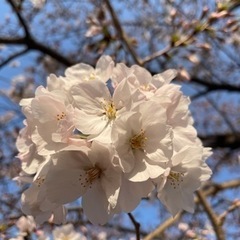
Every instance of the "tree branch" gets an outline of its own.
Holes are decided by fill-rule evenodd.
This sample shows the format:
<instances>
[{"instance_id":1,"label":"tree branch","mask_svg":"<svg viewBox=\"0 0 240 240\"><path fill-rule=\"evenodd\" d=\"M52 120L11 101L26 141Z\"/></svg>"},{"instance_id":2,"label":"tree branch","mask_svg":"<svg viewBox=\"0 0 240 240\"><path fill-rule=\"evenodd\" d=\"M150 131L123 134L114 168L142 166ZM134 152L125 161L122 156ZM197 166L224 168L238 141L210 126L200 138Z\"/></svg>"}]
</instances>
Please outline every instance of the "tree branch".
<instances>
[{"instance_id":1,"label":"tree branch","mask_svg":"<svg viewBox=\"0 0 240 240\"><path fill-rule=\"evenodd\" d=\"M198 190L196 193L198 197L199 201L203 207L211 222L215 232L218 240L225 240L225 235L221 225L219 221L218 217L215 213L210 205L207 201L206 196L201 190Z\"/></svg>"},{"instance_id":2,"label":"tree branch","mask_svg":"<svg viewBox=\"0 0 240 240\"><path fill-rule=\"evenodd\" d=\"M136 236L136 240L140 240L140 224L135 220L134 216L130 213L128 213L128 215L133 224L135 228Z\"/></svg>"},{"instance_id":3,"label":"tree branch","mask_svg":"<svg viewBox=\"0 0 240 240\"><path fill-rule=\"evenodd\" d=\"M206 99L219 114L224 120L225 122L228 126L233 134L235 134L236 130L235 132L235 128L231 121L229 120L225 113L226 112L224 112L220 109L219 109L217 105L213 100L208 97L206 97Z\"/></svg>"},{"instance_id":4,"label":"tree branch","mask_svg":"<svg viewBox=\"0 0 240 240\"><path fill-rule=\"evenodd\" d=\"M225 134L219 134L207 136L198 135L200 136L198 136L202 141L204 145L205 146L213 148L228 148L233 150L238 149L240 148L240 133L233 133L227 134L227 133Z\"/></svg>"},{"instance_id":5,"label":"tree branch","mask_svg":"<svg viewBox=\"0 0 240 240\"><path fill-rule=\"evenodd\" d=\"M219 220L220 225L223 225L226 218L228 214L232 212L236 209L239 209L240 207L240 200L235 200L231 205L231 207L230 205L226 211L225 211L220 215L218 220Z\"/></svg>"},{"instance_id":6,"label":"tree branch","mask_svg":"<svg viewBox=\"0 0 240 240\"><path fill-rule=\"evenodd\" d=\"M20 38L8 38L0 37L0 44L4 44L15 45L21 45L26 44L26 39L24 37Z\"/></svg>"},{"instance_id":7,"label":"tree branch","mask_svg":"<svg viewBox=\"0 0 240 240\"><path fill-rule=\"evenodd\" d=\"M227 189L240 187L240 179L236 179L238 180L233 180L219 184L215 183L210 183L204 184L206 185L202 187L202 191L204 192L205 196L214 195L223 190ZM171 217L169 218L153 231L146 236L145 237L143 240L150 240L156 237L161 235L166 229L172 225L178 220L180 219L180 218L185 212L181 211L183 212L179 212L175 217L176 218ZM199 198L196 197L195 199L195 203L198 204L199 202Z\"/></svg>"},{"instance_id":8,"label":"tree branch","mask_svg":"<svg viewBox=\"0 0 240 240\"><path fill-rule=\"evenodd\" d=\"M46 46L41 43L38 42L31 37L27 38L1 38L0 36L0 44L20 45L25 45L29 48L28 49L36 50L44 54L48 55L59 62L67 66L71 66L71 65L75 64L75 63L51 48Z\"/></svg>"},{"instance_id":9,"label":"tree branch","mask_svg":"<svg viewBox=\"0 0 240 240\"><path fill-rule=\"evenodd\" d=\"M190 84L192 83L196 83L198 84L206 87L208 91L219 90L233 91L240 92L240 88L239 86L235 86L223 83L219 84L213 82L205 81L196 77L193 76L190 80L189 82Z\"/></svg>"},{"instance_id":10,"label":"tree branch","mask_svg":"<svg viewBox=\"0 0 240 240\"><path fill-rule=\"evenodd\" d=\"M31 36L30 35L29 29L25 21L20 13L20 10L15 4L12 0L8 0L8 2L11 6L16 14L19 21L23 28L25 33L25 37L27 38Z\"/></svg>"},{"instance_id":11,"label":"tree branch","mask_svg":"<svg viewBox=\"0 0 240 240\"><path fill-rule=\"evenodd\" d=\"M122 40L126 47L129 52L134 60L138 65L142 65L143 64L141 60L139 58L129 42L128 37L124 31L113 8L109 0L105 0L106 5L109 11L112 18L113 23L120 38Z\"/></svg>"},{"instance_id":12,"label":"tree branch","mask_svg":"<svg viewBox=\"0 0 240 240\"><path fill-rule=\"evenodd\" d=\"M178 213L173 219L172 217L167 219L167 220L160 225L160 226L143 238L143 240L150 240L156 237L161 235L164 231L178 220L179 220L183 213L184 212L182 212Z\"/></svg>"},{"instance_id":13,"label":"tree branch","mask_svg":"<svg viewBox=\"0 0 240 240\"><path fill-rule=\"evenodd\" d=\"M1 68L7 64L14 59L22 55L23 55L29 51L29 50L30 49L27 48L23 49L23 50L16 53L8 57L7 59L0 63L0 68Z\"/></svg>"}]
</instances>

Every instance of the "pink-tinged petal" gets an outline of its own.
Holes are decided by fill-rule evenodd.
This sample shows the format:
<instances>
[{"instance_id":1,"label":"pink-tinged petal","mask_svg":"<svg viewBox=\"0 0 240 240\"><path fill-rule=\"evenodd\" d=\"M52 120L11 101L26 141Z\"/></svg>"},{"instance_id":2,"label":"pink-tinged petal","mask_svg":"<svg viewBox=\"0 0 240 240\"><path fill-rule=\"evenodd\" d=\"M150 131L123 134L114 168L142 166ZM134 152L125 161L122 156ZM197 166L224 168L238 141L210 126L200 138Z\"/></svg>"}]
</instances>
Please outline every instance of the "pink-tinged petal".
<instances>
[{"instance_id":1,"label":"pink-tinged petal","mask_svg":"<svg viewBox=\"0 0 240 240\"><path fill-rule=\"evenodd\" d=\"M131 68L132 71L133 69L133 74L135 75L138 80L141 86L142 85L149 84L151 82L152 78L151 74L144 68L137 65L133 65Z\"/></svg>"},{"instance_id":2,"label":"pink-tinged petal","mask_svg":"<svg viewBox=\"0 0 240 240\"><path fill-rule=\"evenodd\" d=\"M79 198L80 197L85 193L87 188L82 186L80 181L79 180L79 176L85 173L79 169L75 170L70 170L66 169L66 170L59 171L55 170L51 171L51 177L47 177L46 179L47 189L47 193L48 197L52 202L62 204L68 203L73 201Z\"/></svg>"},{"instance_id":3,"label":"pink-tinged petal","mask_svg":"<svg viewBox=\"0 0 240 240\"><path fill-rule=\"evenodd\" d=\"M116 148L116 149L119 154L119 164L124 172L128 173L129 172L134 168L135 161L135 157L133 152L131 148L129 148L129 144L125 144L127 145L121 145Z\"/></svg>"},{"instance_id":4,"label":"pink-tinged petal","mask_svg":"<svg viewBox=\"0 0 240 240\"><path fill-rule=\"evenodd\" d=\"M167 120L166 109L165 109L155 101L148 100L140 105L139 106L139 111L141 112L142 116L142 122L144 130L147 126L150 126L156 124L160 124L165 125L167 124Z\"/></svg>"},{"instance_id":5,"label":"pink-tinged petal","mask_svg":"<svg viewBox=\"0 0 240 240\"><path fill-rule=\"evenodd\" d=\"M165 161L169 159L172 155L172 137L171 130L168 126L164 126L160 124L152 125L148 126L147 126L145 131L145 135L147 139L145 145L146 154L150 157L149 158L155 161ZM151 155L152 157L149 156Z\"/></svg>"},{"instance_id":6,"label":"pink-tinged petal","mask_svg":"<svg viewBox=\"0 0 240 240\"><path fill-rule=\"evenodd\" d=\"M102 225L106 223L112 215L113 214L110 214L108 210L109 206L108 205L108 201L105 193L99 181L96 181L93 185L91 189L89 189L83 197L82 200L82 205L84 213L93 224L100 224Z\"/></svg>"},{"instance_id":7,"label":"pink-tinged petal","mask_svg":"<svg viewBox=\"0 0 240 240\"><path fill-rule=\"evenodd\" d=\"M160 201L164 204L170 213L174 216L180 211L182 210L183 202L181 197L181 191L178 189L173 189L169 182L167 182L164 189L158 193L158 197ZM165 189L166 187L166 191Z\"/></svg>"},{"instance_id":8,"label":"pink-tinged petal","mask_svg":"<svg viewBox=\"0 0 240 240\"><path fill-rule=\"evenodd\" d=\"M128 107L127 106L131 103L129 102L134 100L133 97L134 95L127 80L128 79L125 79L119 83L114 91L113 96L113 101L115 105L118 110L124 107Z\"/></svg>"},{"instance_id":9,"label":"pink-tinged petal","mask_svg":"<svg viewBox=\"0 0 240 240\"><path fill-rule=\"evenodd\" d=\"M147 170L146 162L142 160L138 159L138 161L135 161L135 164L133 169L130 173L126 173L126 177L131 181L136 182L141 182L145 181L149 179L149 174Z\"/></svg>"},{"instance_id":10,"label":"pink-tinged petal","mask_svg":"<svg viewBox=\"0 0 240 240\"><path fill-rule=\"evenodd\" d=\"M65 114L65 106L58 100L56 100L48 96L44 95L32 100L31 104L32 110L33 115L35 119L37 119L40 123L44 123L50 121L54 121L54 119L57 123L58 116L64 112Z\"/></svg>"},{"instance_id":11,"label":"pink-tinged petal","mask_svg":"<svg viewBox=\"0 0 240 240\"><path fill-rule=\"evenodd\" d=\"M111 95L105 83L101 81L97 80L96 81L86 82L81 83L78 85L72 87L71 92L72 95L78 108L79 108L87 112L90 112L95 110L96 109L101 109L103 100L111 100Z\"/></svg>"},{"instance_id":12,"label":"pink-tinged petal","mask_svg":"<svg viewBox=\"0 0 240 240\"><path fill-rule=\"evenodd\" d=\"M50 211L46 211L48 212L40 212L36 215L35 220L37 224L41 224L40 225L49 220L52 214Z\"/></svg>"},{"instance_id":13,"label":"pink-tinged petal","mask_svg":"<svg viewBox=\"0 0 240 240\"><path fill-rule=\"evenodd\" d=\"M153 84L158 88L159 88L164 85L170 83L177 75L177 70L173 69L169 69L159 74L154 75L152 81Z\"/></svg>"},{"instance_id":14,"label":"pink-tinged petal","mask_svg":"<svg viewBox=\"0 0 240 240\"><path fill-rule=\"evenodd\" d=\"M140 202L142 198L147 197L152 190L153 190L154 186L151 181L139 182L132 182L123 177L122 182L121 190L120 191L118 201L118 205L117 207L121 209L121 211L127 212L131 212L132 211L137 207Z\"/></svg>"},{"instance_id":15,"label":"pink-tinged petal","mask_svg":"<svg viewBox=\"0 0 240 240\"><path fill-rule=\"evenodd\" d=\"M101 133L108 123L108 119L105 119L105 117L96 115L87 114L83 111L78 109L75 109L75 115L73 121L74 124L77 129L82 133L87 135L92 134L97 134Z\"/></svg>"},{"instance_id":16,"label":"pink-tinged petal","mask_svg":"<svg viewBox=\"0 0 240 240\"><path fill-rule=\"evenodd\" d=\"M46 155L52 154L57 152L63 148L68 144L64 143L57 143L52 141L49 135L49 131L45 131L48 129L49 129L49 124L44 130L44 125L40 125L38 128L33 131L32 135L32 139L33 141L36 145L38 154L43 156Z\"/></svg>"},{"instance_id":17,"label":"pink-tinged petal","mask_svg":"<svg viewBox=\"0 0 240 240\"><path fill-rule=\"evenodd\" d=\"M49 91L53 91L57 89L62 89L62 87L64 84L63 78L61 77L57 77L56 75L52 74L51 73L47 79L47 90Z\"/></svg>"},{"instance_id":18,"label":"pink-tinged petal","mask_svg":"<svg viewBox=\"0 0 240 240\"><path fill-rule=\"evenodd\" d=\"M99 75L98 79L104 82L108 81L112 74L113 69L114 67L114 63L111 57L109 56L102 56L98 61L96 65L96 73L98 77Z\"/></svg>"},{"instance_id":19,"label":"pink-tinged petal","mask_svg":"<svg viewBox=\"0 0 240 240\"><path fill-rule=\"evenodd\" d=\"M135 155L136 159L135 161L135 165L132 171L131 172L126 174L127 178L131 181L136 182L142 182L147 180L150 178L156 178L161 175L164 171L164 169L160 166L156 164L150 164L151 160L148 159L143 152L139 151L136 151Z\"/></svg>"},{"instance_id":20,"label":"pink-tinged petal","mask_svg":"<svg viewBox=\"0 0 240 240\"><path fill-rule=\"evenodd\" d=\"M79 83L83 81L88 81L88 77L86 76L89 76L91 72L94 72L94 68L91 66L87 64L83 63L79 63L79 64L74 65L66 69L65 73L66 77L71 79L78 80Z\"/></svg>"},{"instance_id":21,"label":"pink-tinged petal","mask_svg":"<svg viewBox=\"0 0 240 240\"><path fill-rule=\"evenodd\" d=\"M172 157L172 162L173 166L177 166L177 165L182 163L183 164L190 163L187 165L191 166L191 165L193 166L199 163L197 162L199 161L194 161L194 159L201 159L202 153L203 153L202 148L203 147L192 147L186 146L183 148Z\"/></svg>"},{"instance_id":22,"label":"pink-tinged petal","mask_svg":"<svg viewBox=\"0 0 240 240\"><path fill-rule=\"evenodd\" d=\"M53 217L52 222L56 224L64 224L66 222L66 218L67 210L64 206L60 206L54 210L53 213Z\"/></svg>"},{"instance_id":23,"label":"pink-tinged petal","mask_svg":"<svg viewBox=\"0 0 240 240\"><path fill-rule=\"evenodd\" d=\"M120 168L117 167L112 164L113 158L115 158L115 152L111 145L103 145L99 143L94 141L91 146L91 150L88 155L89 159L93 164L95 166L96 166L101 169L101 174L99 180L110 204L113 209L116 205L117 200L120 187L121 183L121 173Z\"/></svg>"},{"instance_id":24,"label":"pink-tinged petal","mask_svg":"<svg viewBox=\"0 0 240 240\"><path fill-rule=\"evenodd\" d=\"M75 200L81 196L85 193L89 186L84 180L86 174L84 169L93 167L91 163L90 163L86 154L80 151L65 151L57 154L52 157L52 166L45 180L48 198L53 202L58 203L68 203Z\"/></svg>"},{"instance_id":25,"label":"pink-tinged petal","mask_svg":"<svg viewBox=\"0 0 240 240\"><path fill-rule=\"evenodd\" d=\"M102 187L105 193L109 203L112 208L115 208L117 202L120 189L121 181L121 172L118 172L114 171L112 167L104 171L103 175L100 180Z\"/></svg>"},{"instance_id":26,"label":"pink-tinged petal","mask_svg":"<svg viewBox=\"0 0 240 240\"><path fill-rule=\"evenodd\" d=\"M181 196L183 200L182 199L183 205L182 209L183 208L186 212L187 211L191 213L194 213L194 209L195 205L194 200L194 196L193 192L186 192L182 191Z\"/></svg>"},{"instance_id":27,"label":"pink-tinged petal","mask_svg":"<svg viewBox=\"0 0 240 240\"><path fill-rule=\"evenodd\" d=\"M108 144L112 143L111 135L112 129L111 123L107 123L107 124L102 131L98 134L93 133L92 135L87 138L90 141L96 141L100 142L104 144Z\"/></svg>"}]
</instances>

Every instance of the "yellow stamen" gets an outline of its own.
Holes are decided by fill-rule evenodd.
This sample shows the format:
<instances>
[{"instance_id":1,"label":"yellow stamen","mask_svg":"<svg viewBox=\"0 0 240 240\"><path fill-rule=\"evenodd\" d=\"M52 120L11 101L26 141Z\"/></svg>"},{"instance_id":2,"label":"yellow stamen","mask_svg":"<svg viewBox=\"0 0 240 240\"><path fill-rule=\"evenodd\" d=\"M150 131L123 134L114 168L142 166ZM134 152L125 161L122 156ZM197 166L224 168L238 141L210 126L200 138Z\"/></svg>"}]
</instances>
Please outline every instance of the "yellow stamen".
<instances>
[{"instance_id":1,"label":"yellow stamen","mask_svg":"<svg viewBox=\"0 0 240 240\"><path fill-rule=\"evenodd\" d=\"M66 116L65 112L61 112L63 113L57 114L57 120L59 121L65 118Z\"/></svg>"},{"instance_id":2,"label":"yellow stamen","mask_svg":"<svg viewBox=\"0 0 240 240\"><path fill-rule=\"evenodd\" d=\"M145 132L141 129L140 133L133 136L130 140L130 144L133 150L134 149L143 149L145 147L145 143L147 139L147 137L145 137Z\"/></svg>"},{"instance_id":3,"label":"yellow stamen","mask_svg":"<svg viewBox=\"0 0 240 240\"><path fill-rule=\"evenodd\" d=\"M111 101L109 102L105 101L102 105L103 105L103 108L105 112L104 113L107 117L110 120L114 120L116 118L116 114L117 110L113 102Z\"/></svg>"},{"instance_id":4,"label":"yellow stamen","mask_svg":"<svg viewBox=\"0 0 240 240\"><path fill-rule=\"evenodd\" d=\"M82 187L86 188L87 187L91 188L92 183L97 179L100 178L102 171L98 167L95 167L91 168L83 173L80 174L78 179Z\"/></svg>"},{"instance_id":5,"label":"yellow stamen","mask_svg":"<svg viewBox=\"0 0 240 240\"><path fill-rule=\"evenodd\" d=\"M177 172L171 171L167 178L170 182L170 185L173 186L174 189L177 189L175 188L180 186L180 183L184 182L183 181L184 173Z\"/></svg>"}]
</instances>

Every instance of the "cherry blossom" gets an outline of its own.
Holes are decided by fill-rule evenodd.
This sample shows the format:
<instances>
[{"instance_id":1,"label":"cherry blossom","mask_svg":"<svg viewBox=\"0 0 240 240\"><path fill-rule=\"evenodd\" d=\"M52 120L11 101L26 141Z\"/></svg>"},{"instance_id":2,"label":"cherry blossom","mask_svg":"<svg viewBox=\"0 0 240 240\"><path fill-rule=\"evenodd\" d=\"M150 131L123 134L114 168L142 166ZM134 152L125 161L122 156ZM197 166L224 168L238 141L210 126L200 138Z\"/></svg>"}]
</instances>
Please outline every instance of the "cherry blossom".
<instances>
[{"instance_id":1,"label":"cherry blossom","mask_svg":"<svg viewBox=\"0 0 240 240\"><path fill-rule=\"evenodd\" d=\"M73 225L71 224L67 224L60 227L56 227L53 231L53 235L54 239L59 240L86 240L88 239L81 234L75 231Z\"/></svg>"},{"instance_id":2,"label":"cherry blossom","mask_svg":"<svg viewBox=\"0 0 240 240\"><path fill-rule=\"evenodd\" d=\"M158 186L158 197L161 201L174 216L181 210L185 210L193 213L194 209L194 192L200 187L202 182L208 180L211 174L210 168L206 165L205 160L211 153L208 149L204 149L201 145L197 146L186 146L179 151L174 153L170 161L165 165L165 171L156 182L157 182Z\"/></svg>"},{"instance_id":3,"label":"cherry blossom","mask_svg":"<svg viewBox=\"0 0 240 240\"><path fill-rule=\"evenodd\" d=\"M106 84L101 81L97 80L93 82L82 83L73 87L71 91L73 97L75 101L76 106L74 114L74 123L77 129L84 134L89 135L89 139L94 139L102 142L111 143L111 132L112 124L118 117L122 113L126 111L130 108L131 100L130 96L131 96L129 87L127 81L122 81L115 90L112 96ZM85 121L86 118L89 121Z\"/></svg>"},{"instance_id":4,"label":"cherry blossom","mask_svg":"<svg viewBox=\"0 0 240 240\"><path fill-rule=\"evenodd\" d=\"M147 101L136 107L131 113L127 113L123 115L116 120L113 126L113 130L112 135L113 143L120 158L120 162L119 163L125 173L126 172L129 179L133 181L145 181L150 178L154 178L160 175L165 170L158 164L162 162L168 162L171 151L171 138L169 128L167 124L166 110L160 106L157 101Z\"/></svg>"},{"instance_id":5,"label":"cherry blossom","mask_svg":"<svg viewBox=\"0 0 240 240\"><path fill-rule=\"evenodd\" d=\"M29 183L29 188L23 192L21 200L23 213L34 217L37 223L48 221L56 223L64 223L66 212L64 204L70 203L80 198L84 213L93 224L105 224L115 214L122 212L131 212L137 207L142 198L147 197L156 189L158 198L174 216L183 209L192 212L194 208L193 193L211 176L211 171L205 161L211 154L211 150L203 147L197 135L189 109L190 101L183 94L178 86L171 83L172 79L176 77L177 72L173 68L152 76L145 68L135 65L128 67L122 63L115 65L110 56L102 56L97 63L95 68L82 62L65 70L65 76L50 75L47 80L47 87L38 87L33 98L21 100L20 104L26 117L24 123L25 127L21 130L16 144L19 151L18 156L22 163L22 171L15 180L22 184ZM67 225L55 231L56 238L64 238L79 239L79 234L72 231L71 225Z\"/></svg>"}]
</instances>

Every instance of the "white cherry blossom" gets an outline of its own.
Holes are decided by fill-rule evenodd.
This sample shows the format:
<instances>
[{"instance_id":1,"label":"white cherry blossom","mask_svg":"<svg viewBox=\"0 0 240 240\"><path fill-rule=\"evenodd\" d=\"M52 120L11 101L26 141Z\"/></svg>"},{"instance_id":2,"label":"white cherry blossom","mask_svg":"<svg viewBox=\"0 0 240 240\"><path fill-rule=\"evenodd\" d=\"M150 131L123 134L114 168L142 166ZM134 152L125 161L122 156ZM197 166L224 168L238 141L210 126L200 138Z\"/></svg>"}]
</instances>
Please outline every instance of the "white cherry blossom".
<instances>
[{"instance_id":1,"label":"white cherry blossom","mask_svg":"<svg viewBox=\"0 0 240 240\"><path fill-rule=\"evenodd\" d=\"M44 183L45 181L45 177L44 177L49 170L49 161L46 160L45 162L40 165L40 167L39 171L34 178L32 183L30 187L26 190L24 192L22 195L21 199L22 207L22 211L27 215L33 216L36 222L36 223L41 224L46 221L50 220L51 217L52 221L57 224L60 224L65 222L65 218L66 212L65 208L62 204L58 204L50 202L47 197L46 190Z\"/></svg>"},{"instance_id":2,"label":"white cherry blossom","mask_svg":"<svg viewBox=\"0 0 240 240\"><path fill-rule=\"evenodd\" d=\"M131 181L145 181L150 178L154 178L163 173L163 170L159 163L168 161L171 154L171 147L172 147L169 128L167 124L166 110L159 105L157 101L147 101L137 106L134 110L119 117L115 122L113 126L112 137L113 143L119 156L119 163L123 170Z\"/></svg>"},{"instance_id":3,"label":"white cherry blossom","mask_svg":"<svg viewBox=\"0 0 240 240\"><path fill-rule=\"evenodd\" d=\"M156 188L160 200L173 215L182 210L194 211L193 193L211 176L211 171L205 162L212 151L208 148L204 148L193 125L193 119L189 110L190 101L181 91L179 86L170 83L177 75L176 70L170 69L153 76L145 68L135 65L128 67L121 62L115 66L110 56L102 56L98 61L95 68L84 63L80 63L66 69L65 76L57 76L52 74L48 77L46 89L42 86L38 87L33 98L23 99L20 103L25 116L24 127L20 132L16 145L19 151L18 157L22 164L22 171L15 180L22 184L27 184L31 186L21 195L22 209L25 214L33 216L37 223L48 221L60 224L64 223L66 213L64 205L81 198L82 207L84 212L90 221L95 224L104 224L115 214L122 212L130 212L135 209L143 197L147 197ZM74 232L70 224L56 230L54 234L55 239L79 239L83 237Z\"/></svg>"},{"instance_id":4,"label":"white cherry blossom","mask_svg":"<svg viewBox=\"0 0 240 240\"><path fill-rule=\"evenodd\" d=\"M54 240L87 240L87 238L80 233L75 231L74 228L75 227L71 224L67 224L60 227L56 227L53 231L53 236Z\"/></svg>"},{"instance_id":5,"label":"white cherry blossom","mask_svg":"<svg viewBox=\"0 0 240 240\"><path fill-rule=\"evenodd\" d=\"M161 201L174 216L180 211L185 210L193 213L194 209L194 192L200 187L202 182L207 180L210 178L211 172L210 168L206 165L205 160L211 153L208 149L204 148L200 145L198 146L187 146L182 149L178 152L175 152L173 156L169 162L165 166L166 170L165 171L156 182L158 186L158 197Z\"/></svg>"},{"instance_id":6,"label":"white cherry blossom","mask_svg":"<svg viewBox=\"0 0 240 240\"><path fill-rule=\"evenodd\" d=\"M102 142L111 143L111 132L112 124L118 117L120 115L128 109L131 103L131 93L127 81L122 81L115 90L112 96L106 84L101 81L95 80L97 81L86 83L82 83L78 85L73 87L71 91L73 97L75 101L76 106L74 114L74 124L79 131L87 135L91 135L87 138L91 140L94 139Z\"/></svg>"},{"instance_id":7,"label":"white cherry blossom","mask_svg":"<svg viewBox=\"0 0 240 240\"><path fill-rule=\"evenodd\" d=\"M86 214L91 222L101 224L105 223L112 215L111 210L116 207L121 184L122 173L119 168L113 165L112 163L117 161L112 149L111 146L104 146L96 142L93 142L91 149L79 149L79 151L65 151L57 153L51 157L50 167L50 171L46 174L44 182L47 190L47 196L50 201L54 203L63 204L71 202L82 196L82 203L85 214Z\"/></svg>"}]
</instances>

